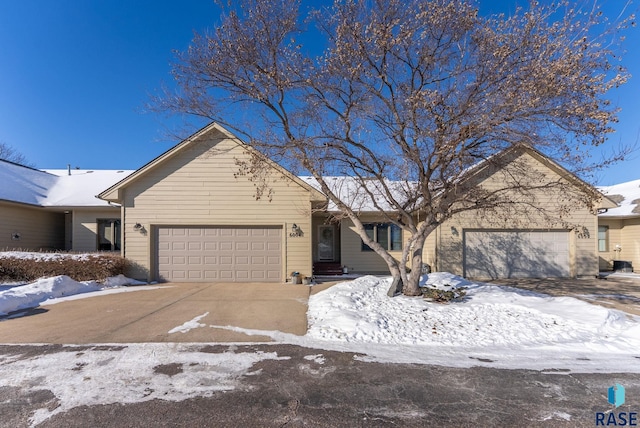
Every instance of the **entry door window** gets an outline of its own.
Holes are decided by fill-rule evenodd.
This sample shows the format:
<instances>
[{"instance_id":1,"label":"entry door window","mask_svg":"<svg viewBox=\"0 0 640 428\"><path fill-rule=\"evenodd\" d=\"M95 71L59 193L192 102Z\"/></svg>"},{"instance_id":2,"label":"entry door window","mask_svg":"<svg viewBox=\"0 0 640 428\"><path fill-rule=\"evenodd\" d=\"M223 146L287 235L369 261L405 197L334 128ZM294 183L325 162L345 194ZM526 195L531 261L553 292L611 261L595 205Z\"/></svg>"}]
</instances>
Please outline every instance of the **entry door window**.
<instances>
[{"instance_id":1,"label":"entry door window","mask_svg":"<svg viewBox=\"0 0 640 428\"><path fill-rule=\"evenodd\" d=\"M328 225L319 226L318 256L319 261L334 261L335 230L334 226Z\"/></svg>"},{"instance_id":2,"label":"entry door window","mask_svg":"<svg viewBox=\"0 0 640 428\"><path fill-rule=\"evenodd\" d=\"M121 247L121 221L118 219L97 219L97 246L99 251L119 251Z\"/></svg>"}]
</instances>

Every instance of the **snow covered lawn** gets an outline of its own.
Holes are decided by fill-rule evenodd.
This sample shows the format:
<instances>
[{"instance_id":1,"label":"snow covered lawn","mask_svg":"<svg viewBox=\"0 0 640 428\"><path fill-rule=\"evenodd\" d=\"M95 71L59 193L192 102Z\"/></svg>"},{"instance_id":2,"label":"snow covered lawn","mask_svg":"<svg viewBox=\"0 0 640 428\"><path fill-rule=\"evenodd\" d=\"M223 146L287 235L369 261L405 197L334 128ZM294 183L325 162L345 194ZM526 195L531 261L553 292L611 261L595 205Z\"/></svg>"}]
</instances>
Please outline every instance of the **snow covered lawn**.
<instances>
[{"instance_id":1,"label":"snow covered lawn","mask_svg":"<svg viewBox=\"0 0 640 428\"><path fill-rule=\"evenodd\" d=\"M640 318L568 297L556 297L513 288L469 282L462 278L446 273L434 273L422 278L424 285L447 289L464 285L467 294L464 300L447 304L430 303L421 298L399 296L390 298L386 295L391 279L369 276L338 284L311 297L309 303L309 338L365 353L375 360L432 363L456 366L468 366L482 361L493 367L538 369L557 368L584 371L640 371Z\"/></svg>"}]
</instances>

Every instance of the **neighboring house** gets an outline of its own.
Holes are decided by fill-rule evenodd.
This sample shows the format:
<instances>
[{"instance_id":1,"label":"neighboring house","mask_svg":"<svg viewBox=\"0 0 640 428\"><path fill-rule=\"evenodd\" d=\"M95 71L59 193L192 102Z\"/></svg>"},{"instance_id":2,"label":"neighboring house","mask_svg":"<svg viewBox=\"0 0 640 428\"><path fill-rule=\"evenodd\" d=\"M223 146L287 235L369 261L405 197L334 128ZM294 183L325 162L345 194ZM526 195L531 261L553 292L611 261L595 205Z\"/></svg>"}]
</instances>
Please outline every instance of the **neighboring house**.
<instances>
[{"instance_id":1,"label":"neighboring house","mask_svg":"<svg viewBox=\"0 0 640 428\"><path fill-rule=\"evenodd\" d=\"M434 270L451 272L466 277L485 279L523 277L563 277L594 276L598 274L597 251L598 209L616 207L615 203L599 194L596 189L576 177L534 149L524 146L518 146L500 154L500 161L481 163L470 170L463 179L471 182L473 187L499 188L513 176L522 176L522 169L539 172L533 176L554 183L561 183L554 191L562 196L550 194L549 188L527 191L527 204L535 208L527 209L501 208L502 215L469 211L457 215L440 226L428 237L423 250L423 261ZM334 208L331 203L326 213L316 213L313 218L314 231L313 254L315 262L339 262L347 267L349 271L383 273L388 272L385 262L362 242L352 222L347 219L333 225L329 220ZM400 260L403 245L409 237L404 235L400 228L383 220L373 204L358 191L354 181L344 177L334 177L328 181L336 194L354 195L349 203L360 216L368 232L396 258ZM553 225L541 210L557 214L562 220ZM308 177L301 177L315 187L315 179ZM523 196L514 191L511 200L517 200ZM567 200L576 203L567 210ZM375 194L375 189L369 189L369 193Z\"/></svg>"},{"instance_id":2,"label":"neighboring house","mask_svg":"<svg viewBox=\"0 0 640 428\"><path fill-rule=\"evenodd\" d=\"M247 158L251 149L219 125L211 124L100 194L100 198L122 206L122 232L123 254L133 265L131 275L137 279L179 281L260 281L285 282L294 271L307 276L324 264L347 267L352 272L384 273L389 271L382 259L364 244L348 219L337 220L331 204L327 206L325 197L316 189L314 180L308 177L295 177L273 162L264 173L271 191L268 197L256 198L257 183L239 172L238 163ZM521 217L485 218L471 214L458 216L440 227L429 237L424 250L425 261L434 268L472 277L570 277L597 274L597 209L616 206L610 200L603 198L590 206L578 206L563 215L568 226L550 226L547 220L533 214ZM399 228L383 221L381 216L365 198L360 198L352 179L334 176L330 181L339 188L354 195L353 200L369 234L399 259L403 243L408 239ZM531 148L508 152L509 162L519 163L540 171L551 179L567 181L566 191L597 195L594 189ZM489 166L477 167L466 179L485 187L511 173L509 165L495 171ZM531 205L555 210L554 198L544 189L531 195Z\"/></svg>"},{"instance_id":3,"label":"neighboring house","mask_svg":"<svg viewBox=\"0 0 640 428\"><path fill-rule=\"evenodd\" d=\"M540 188L526 191L526 195L514 192L511 197L513 201L526 199L526 204L516 208L504 207L505 213L487 215L480 212L468 211L455 216L441 225L428 239L425 251L425 260L440 271L447 271L466 277L485 279L505 278L594 276L598 275L597 240L598 221L597 214L600 210L615 207L615 203L602 195L598 191L534 149L524 146L517 146L498 155L506 157L497 163L480 164L467 179L475 186L493 189L521 174L523 170L534 171L531 175L526 174L529 180L540 180ZM558 183L557 187L545 188L544 183Z\"/></svg>"},{"instance_id":4,"label":"neighboring house","mask_svg":"<svg viewBox=\"0 0 640 428\"><path fill-rule=\"evenodd\" d=\"M7 250L18 249L25 250L120 251L120 208L95 197L100 191L133 171L80 170L75 169L43 171L0 160L0 249Z\"/></svg>"},{"instance_id":5,"label":"neighboring house","mask_svg":"<svg viewBox=\"0 0 640 428\"><path fill-rule=\"evenodd\" d=\"M620 269L640 271L640 179L615 185L600 187L600 191L610 199L618 203L619 207L609 209L599 215L598 244L600 270L605 271L615 269Z\"/></svg>"}]
</instances>

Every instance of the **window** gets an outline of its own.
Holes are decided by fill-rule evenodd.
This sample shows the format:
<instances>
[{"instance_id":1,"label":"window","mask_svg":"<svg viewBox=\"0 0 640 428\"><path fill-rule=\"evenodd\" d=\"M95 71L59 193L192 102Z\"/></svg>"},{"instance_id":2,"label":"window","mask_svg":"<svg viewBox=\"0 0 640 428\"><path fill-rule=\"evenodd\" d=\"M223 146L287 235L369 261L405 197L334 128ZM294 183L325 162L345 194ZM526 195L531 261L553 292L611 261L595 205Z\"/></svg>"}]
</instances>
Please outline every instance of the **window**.
<instances>
[{"instance_id":1,"label":"window","mask_svg":"<svg viewBox=\"0 0 640 428\"><path fill-rule=\"evenodd\" d=\"M396 225L391 223L380 223L378 224L364 224L364 226L367 236L374 241L378 243L387 250L394 251L400 251L402 248L402 229ZM374 251L363 241L361 241L361 251Z\"/></svg>"},{"instance_id":2,"label":"window","mask_svg":"<svg viewBox=\"0 0 640 428\"><path fill-rule=\"evenodd\" d=\"M601 252L605 252L609 251L608 235L608 231L609 227L607 226L598 226L598 250Z\"/></svg>"},{"instance_id":3,"label":"window","mask_svg":"<svg viewBox=\"0 0 640 428\"><path fill-rule=\"evenodd\" d=\"M97 219L97 249L101 251L116 251L120 250L121 244L121 221L118 219Z\"/></svg>"}]
</instances>

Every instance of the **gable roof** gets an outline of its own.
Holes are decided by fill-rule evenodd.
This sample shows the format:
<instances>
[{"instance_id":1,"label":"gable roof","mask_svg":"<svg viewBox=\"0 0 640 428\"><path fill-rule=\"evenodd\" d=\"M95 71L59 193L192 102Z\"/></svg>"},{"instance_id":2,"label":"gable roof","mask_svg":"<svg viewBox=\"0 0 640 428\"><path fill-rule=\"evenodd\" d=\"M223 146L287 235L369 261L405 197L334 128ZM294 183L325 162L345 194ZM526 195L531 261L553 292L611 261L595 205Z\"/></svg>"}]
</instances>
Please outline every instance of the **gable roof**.
<instances>
[{"instance_id":1,"label":"gable roof","mask_svg":"<svg viewBox=\"0 0 640 428\"><path fill-rule=\"evenodd\" d=\"M326 197L316 190L316 189L297 177L275 162L267 158L250 146L243 142L238 138L219 124L214 122L199 130L173 147L140 168L131 174L100 193L97 197L109 201L117 202L121 200L121 195L120 190L150 171L158 167L198 141L201 137L214 132L220 133L227 138L231 139L239 145L255 154L257 154L271 167L311 193L311 201L326 201Z\"/></svg>"},{"instance_id":2,"label":"gable roof","mask_svg":"<svg viewBox=\"0 0 640 428\"><path fill-rule=\"evenodd\" d=\"M0 200L17 203L43 207L106 207L108 203L95 197L98 192L131 172L123 170L70 170L40 170L6 161L0 159Z\"/></svg>"},{"instance_id":3,"label":"gable roof","mask_svg":"<svg viewBox=\"0 0 640 428\"><path fill-rule=\"evenodd\" d=\"M610 209L606 212L599 215L601 217L640 217L640 179L609 186L600 186L599 190L608 197L619 204L617 207Z\"/></svg>"},{"instance_id":4,"label":"gable roof","mask_svg":"<svg viewBox=\"0 0 640 428\"><path fill-rule=\"evenodd\" d=\"M616 203L605 195L597 188L586 182L571 172L536 149L527 144L516 144L496 154L492 157L476 164L469 168L462 180L467 180L472 178L477 174L495 164L494 158L506 157L518 152L527 153L542 164L549 168L570 183L580 188L585 192L599 198L596 208L612 208L617 207Z\"/></svg>"}]
</instances>

